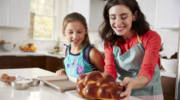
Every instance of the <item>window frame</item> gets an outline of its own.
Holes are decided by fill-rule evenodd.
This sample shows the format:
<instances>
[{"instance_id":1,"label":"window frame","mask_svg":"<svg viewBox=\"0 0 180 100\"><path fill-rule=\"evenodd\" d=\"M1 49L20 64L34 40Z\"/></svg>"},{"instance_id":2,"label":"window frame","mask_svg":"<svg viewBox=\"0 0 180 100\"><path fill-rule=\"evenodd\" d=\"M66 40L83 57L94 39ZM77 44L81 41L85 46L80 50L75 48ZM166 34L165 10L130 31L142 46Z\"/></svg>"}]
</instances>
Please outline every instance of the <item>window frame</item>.
<instances>
[{"instance_id":1,"label":"window frame","mask_svg":"<svg viewBox=\"0 0 180 100\"><path fill-rule=\"evenodd\" d=\"M46 15L33 12L34 13L35 13L34 17L33 26L32 25L33 29L32 32L32 36L33 40L55 40L56 33L55 35L56 31L56 21L57 15L55 14L56 8L56 1L58 0L53 0L53 8L52 15ZM35 21L35 16L40 17L51 17L52 19L52 31L51 35L53 35L49 38L47 38L41 37L42 38L34 37L34 31L35 25L34 27Z\"/></svg>"}]
</instances>

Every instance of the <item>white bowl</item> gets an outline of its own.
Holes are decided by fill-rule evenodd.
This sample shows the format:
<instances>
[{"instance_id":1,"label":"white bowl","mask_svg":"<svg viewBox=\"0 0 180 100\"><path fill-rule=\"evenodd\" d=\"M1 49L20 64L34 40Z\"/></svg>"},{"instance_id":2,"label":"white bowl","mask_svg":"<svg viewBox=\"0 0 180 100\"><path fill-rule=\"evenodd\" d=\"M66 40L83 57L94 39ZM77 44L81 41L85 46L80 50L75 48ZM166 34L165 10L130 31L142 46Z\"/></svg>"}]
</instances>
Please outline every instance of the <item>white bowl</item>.
<instances>
[{"instance_id":1,"label":"white bowl","mask_svg":"<svg viewBox=\"0 0 180 100\"><path fill-rule=\"evenodd\" d=\"M6 44L3 44L3 47L5 51L12 51L14 48L14 44L10 43Z\"/></svg>"},{"instance_id":2,"label":"white bowl","mask_svg":"<svg viewBox=\"0 0 180 100\"><path fill-rule=\"evenodd\" d=\"M22 79L24 80L15 80L15 81L11 83L12 87L13 87L17 90L24 90L29 88L30 86L31 88L32 80L28 80Z\"/></svg>"},{"instance_id":3,"label":"white bowl","mask_svg":"<svg viewBox=\"0 0 180 100\"><path fill-rule=\"evenodd\" d=\"M39 85L40 84L40 80L38 79L32 79L31 87L32 85L34 87Z\"/></svg>"}]
</instances>

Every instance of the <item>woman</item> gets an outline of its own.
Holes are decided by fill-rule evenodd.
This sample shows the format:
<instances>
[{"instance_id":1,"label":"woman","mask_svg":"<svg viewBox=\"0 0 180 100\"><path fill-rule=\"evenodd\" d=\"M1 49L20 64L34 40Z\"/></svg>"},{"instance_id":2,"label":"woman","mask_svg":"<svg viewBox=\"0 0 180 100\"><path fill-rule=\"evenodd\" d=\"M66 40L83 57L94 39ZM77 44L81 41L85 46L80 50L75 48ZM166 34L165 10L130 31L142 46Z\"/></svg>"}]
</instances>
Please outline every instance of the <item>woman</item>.
<instances>
[{"instance_id":1,"label":"woman","mask_svg":"<svg viewBox=\"0 0 180 100\"><path fill-rule=\"evenodd\" d=\"M154 31L150 30L148 22L146 21L143 13L142 13L136 0L108 0L105 6L103 15L104 17L104 21L100 28L100 33L101 37L104 41L105 60L105 64L104 71L112 75L118 81L120 81L120 85L125 86L126 88L125 92L121 93L121 96L127 99L130 95L139 97L140 98L148 100L163 100L162 88L161 86L159 66L160 66L160 61L159 52L161 45L161 39L159 35Z\"/></svg>"}]
</instances>

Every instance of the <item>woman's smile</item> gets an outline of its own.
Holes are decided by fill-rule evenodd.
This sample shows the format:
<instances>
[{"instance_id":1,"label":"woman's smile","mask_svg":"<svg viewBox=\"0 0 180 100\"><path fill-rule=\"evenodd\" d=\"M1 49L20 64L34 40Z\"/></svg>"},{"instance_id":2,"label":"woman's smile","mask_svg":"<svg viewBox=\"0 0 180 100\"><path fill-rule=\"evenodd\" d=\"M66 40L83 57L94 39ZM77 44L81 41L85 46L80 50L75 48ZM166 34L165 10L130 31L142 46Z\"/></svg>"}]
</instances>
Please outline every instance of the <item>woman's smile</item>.
<instances>
[{"instance_id":1,"label":"woman's smile","mask_svg":"<svg viewBox=\"0 0 180 100\"><path fill-rule=\"evenodd\" d=\"M131 29L132 23L134 19L134 15L131 12L127 6L121 5L117 5L112 7L109 9L109 14L110 24L112 28L116 34L125 38L126 37L127 37L131 36L132 32L131 34Z\"/></svg>"}]
</instances>

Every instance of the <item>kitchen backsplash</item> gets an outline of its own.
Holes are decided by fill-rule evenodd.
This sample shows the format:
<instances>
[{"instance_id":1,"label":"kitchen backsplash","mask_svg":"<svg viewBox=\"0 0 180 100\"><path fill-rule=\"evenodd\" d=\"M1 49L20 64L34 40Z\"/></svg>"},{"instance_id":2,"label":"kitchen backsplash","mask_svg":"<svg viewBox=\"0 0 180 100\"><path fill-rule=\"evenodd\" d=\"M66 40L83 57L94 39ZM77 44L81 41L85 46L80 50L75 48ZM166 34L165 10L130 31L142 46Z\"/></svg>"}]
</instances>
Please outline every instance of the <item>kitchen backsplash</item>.
<instances>
[{"instance_id":1,"label":"kitchen backsplash","mask_svg":"<svg viewBox=\"0 0 180 100\"><path fill-rule=\"evenodd\" d=\"M16 46L15 50L17 50L20 48L17 48L21 45L23 45L27 43L34 43L36 46L37 44L38 50L46 50L51 49L51 46L52 48L55 44L55 41L36 41L32 40L31 36L30 38L29 30L28 29L24 29L8 28L0 27L0 40L5 40L6 42L10 42L14 44L16 44Z\"/></svg>"},{"instance_id":2,"label":"kitchen backsplash","mask_svg":"<svg viewBox=\"0 0 180 100\"><path fill-rule=\"evenodd\" d=\"M56 44L56 41L54 40L33 40L31 34L30 34L28 29L24 29L8 28L0 27L0 40L5 40L6 42L10 42L14 44L16 44L16 48L13 50L18 50L20 45L23 45L27 43L33 43L39 48L37 49L43 51L52 49ZM89 32L89 34L90 42L97 48L101 51L103 51L103 44L99 36L98 32Z\"/></svg>"},{"instance_id":3,"label":"kitchen backsplash","mask_svg":"<svg viewBox=\"0 0 180 100\"><path fill-rule=\"evenodd\" d=\"M5 40L6 42L10 42L16 44L16 50L18 50L18 47L21 45L23 45L30 42L33 43L35 43L36 46L37 44L38 50L47 50L51 49L56 45L56 41L48 40L47 41L43 40L33 40L31 35L30 34L28 29L24 29L8 28L0 27L0 40ZM162 29L154 28L153 30L157 31L160 35L161 36L164 50L161 53L161 54L166 56L169 57L176 52L177 52L178 48L178 34L180 33L179 31L175 31L171 29ZM97 48L101 51L105 51L103 49L103 42L102 42L100 37L98 33L99 32L89 32L89 38L91 43Z\"/></svg>"}]
</instances>

